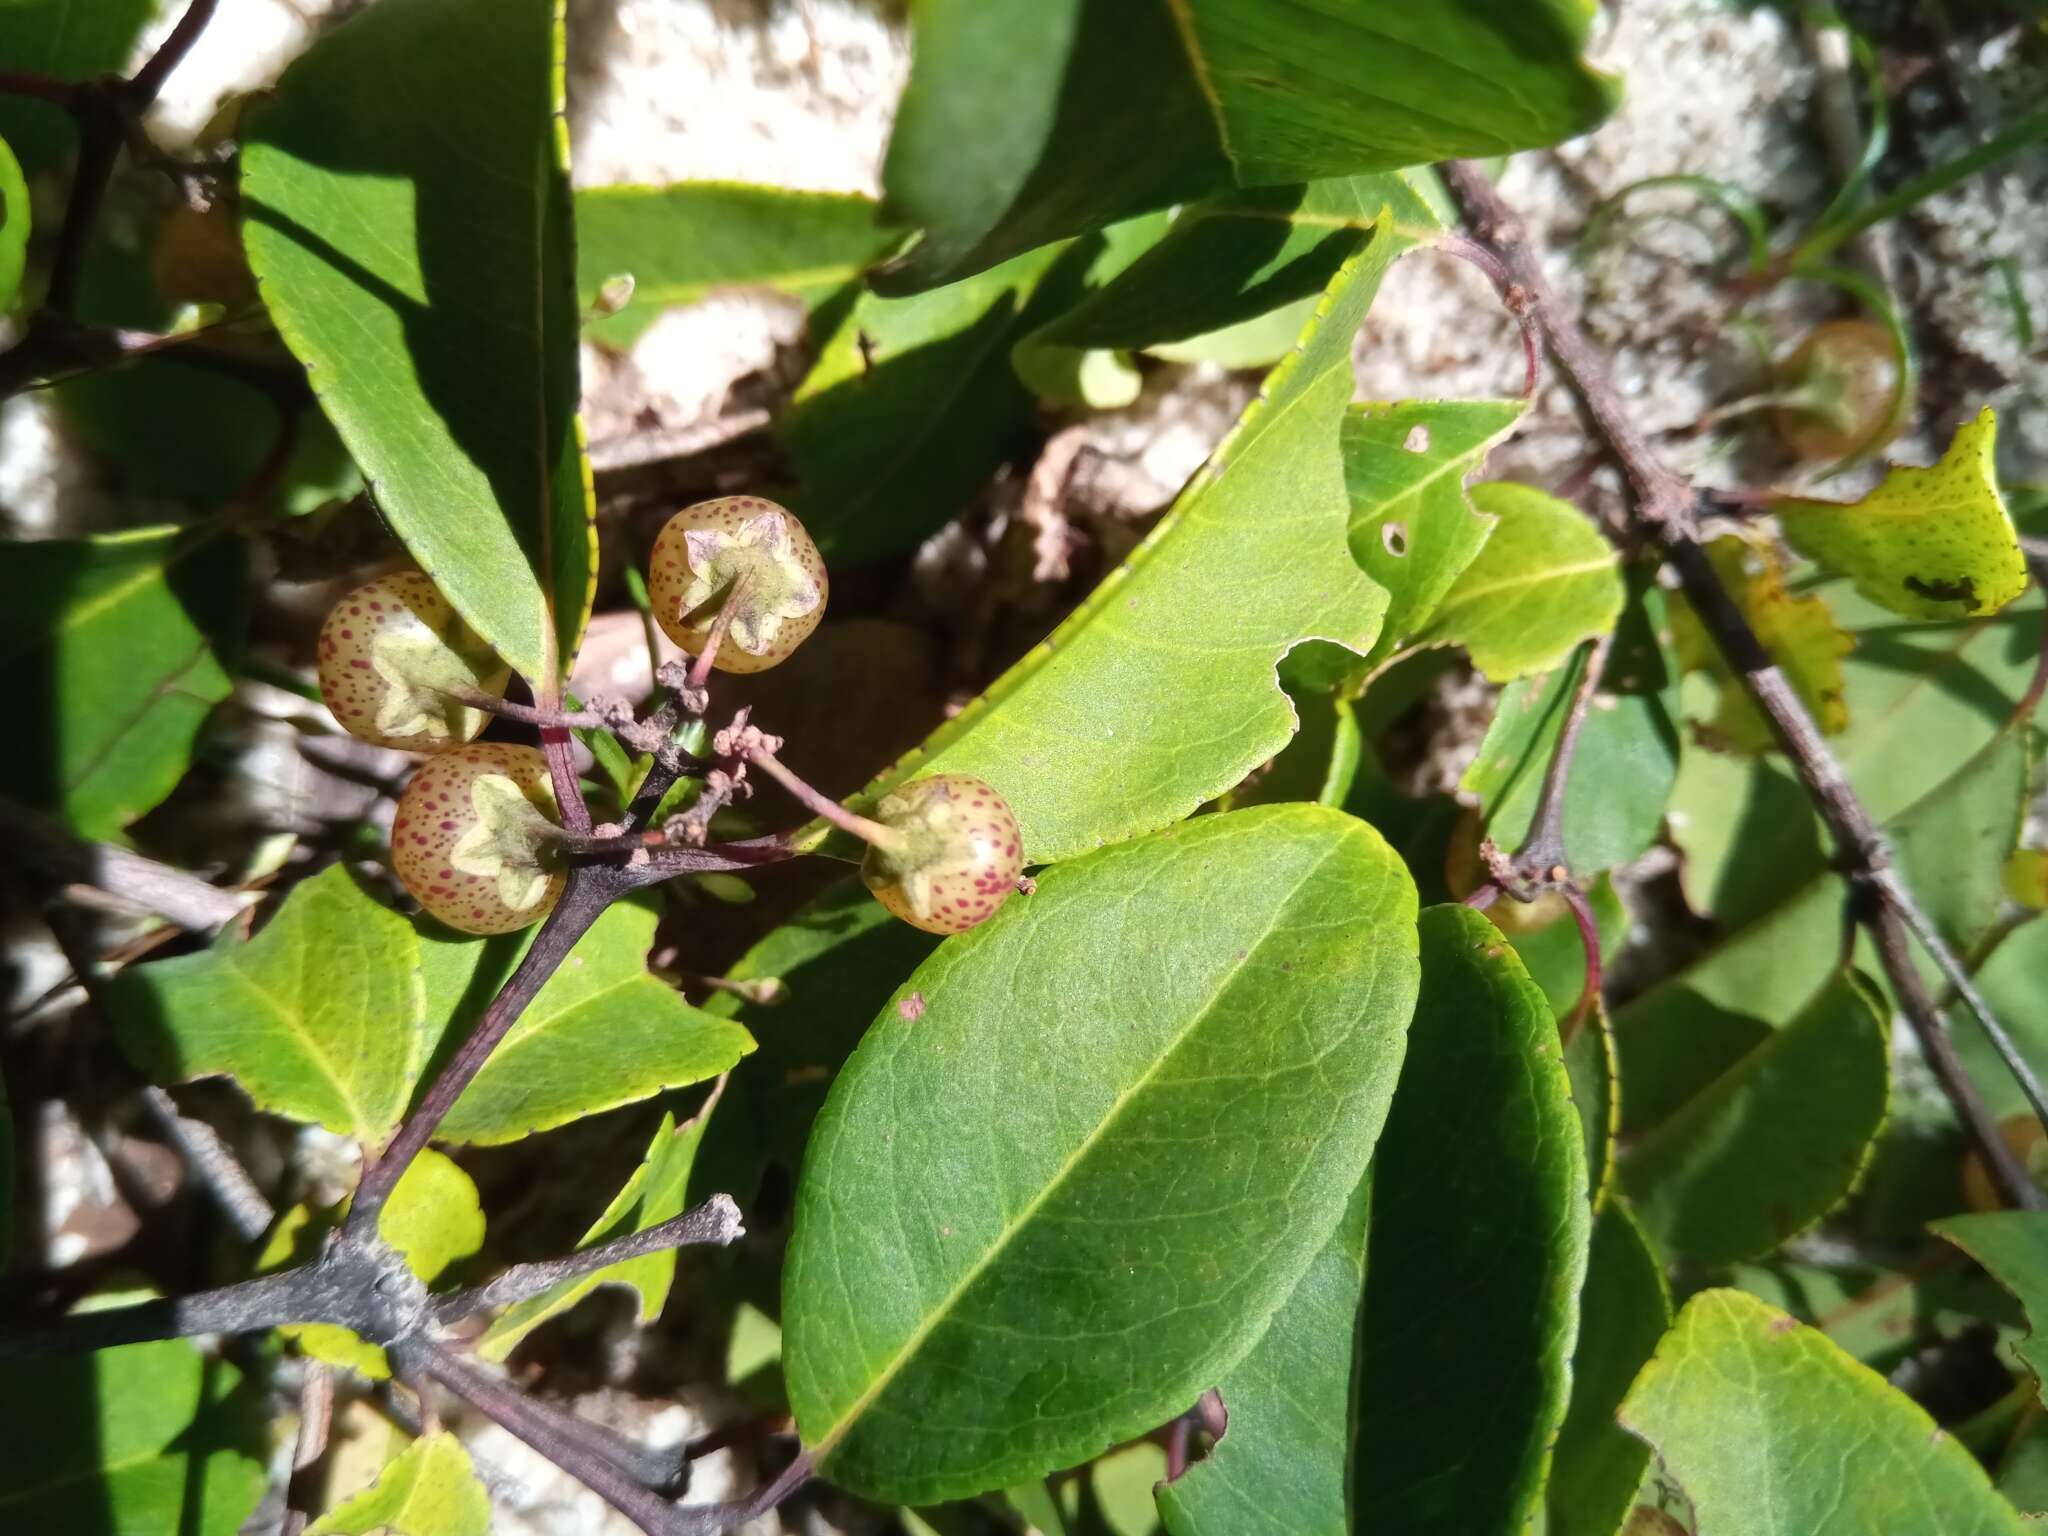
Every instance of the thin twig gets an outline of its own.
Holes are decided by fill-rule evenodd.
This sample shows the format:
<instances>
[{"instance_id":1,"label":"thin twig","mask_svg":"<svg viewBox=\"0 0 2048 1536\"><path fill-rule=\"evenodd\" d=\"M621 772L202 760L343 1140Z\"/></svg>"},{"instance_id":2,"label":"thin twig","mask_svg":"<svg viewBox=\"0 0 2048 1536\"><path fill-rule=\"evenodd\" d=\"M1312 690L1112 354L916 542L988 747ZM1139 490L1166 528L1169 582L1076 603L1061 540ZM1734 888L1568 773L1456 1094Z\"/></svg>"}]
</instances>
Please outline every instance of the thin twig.
<instances>
[{"instance_id":1,"label":"thin twig","mask_svg":"<svg viewBox=\"0 0 2048 1536\"><path fill-rule=\"evenodd\" d=\"M140 1097L146 1112L164 1135L171 1140L189 1169L205 1188L238 1235L246 1242L256 1242L269 1230L276 1212L217 1132L209 1124L183 1116L167 1092L153 1085L144 1088Z\"/></svg>"},{"instance_id":2,"label":"thin twig","mask_svg":"<svg viewBox=\"0 0 2048 1536\"><path fill-rule=\"evenodd\" d=\"M299 1536L310 1520L309 1510L318 1507L320 1490L312 1486L317 1480L317 1468L326 1454L331 1430L334 1395L333 1375L326 1364L309 1358L304 1363L299 1402L300 1418L286 1491L286 1512L281 1536Z\"/></svg>"},{"instance_id":3,"label":"thin twig","mask_svg":"<svg viewBox=\"0 0 2048 1536\"><path fill-rule=\"evenodd\" d=\"M1489 279L1505 307L1517 323L1524 353L1525 371L1523 394L1525 400L1533 400L1538 386L1540 370L1541 334L1529 307L1528 294L1517 285L1503 262L1485 247L1454 233L1445 233L1434 241L1437 248L1473 266Z\"/></svg>"},{"instance_id":4,"label":"thin twig","mask_svg":"<svg viewBox=\"0 0 2048 1536\"><path fill-rule=\"evenodd\" d=\"M729 1196L717 1193L698 1206L656 1226L554 1259L515 1265L486 1284L438 1299L434 1307L435 1320L445 1327L481 1310L514 1304L547 1291L559 1283L641 1256L687 1246L726 1246L743 1233L741 1212Z\"/></svg>"},{"instance_id":5,"label":"thin twig","mask_svg":"<svg viewBox=\"0 0 2048 1536\"><path fill-rule=\"evenodd\" d=\"M1527 296L1555 360L1578 394L1603 441L1619 462L1634 494L1633 525L1655 542L1679 580L1690 605L1734 672L1741 677L1829 828L1841 863L1853 881L1870 889L1913 935L1959 992L1969 987L1968 975L1891 865L1887 843L1804 706L1721 583L1697 537L1695 493L1688 482L1664 466L1624 406L1609 370L1570 309L1552 289L1520 220L1478 166L1453 161L1442 171L1480 241L1492 249ZM1916 1030L1930 1037L1942 1027L1902 946L1880 944L1887 973ZM1941 1079L1953 1106L1994 1168L2002 1147L1980 1097L1966 1075ZM2010 1065L2021 1058L1989 1010L1972 1008ZM2048 1208L2048 1201L2030 1185L2014 1192L2026 1208Z\"/></svg>"}]
</instances>

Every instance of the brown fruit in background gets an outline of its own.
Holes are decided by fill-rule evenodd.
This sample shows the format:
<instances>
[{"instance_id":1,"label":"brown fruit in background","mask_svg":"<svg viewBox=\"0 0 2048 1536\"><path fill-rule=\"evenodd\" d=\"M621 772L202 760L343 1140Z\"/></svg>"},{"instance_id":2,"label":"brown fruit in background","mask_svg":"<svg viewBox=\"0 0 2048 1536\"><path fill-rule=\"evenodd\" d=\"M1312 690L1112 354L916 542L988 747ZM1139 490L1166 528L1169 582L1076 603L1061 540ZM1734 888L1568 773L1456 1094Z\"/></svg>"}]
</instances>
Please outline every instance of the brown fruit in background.
<instances>
[{"instance_id":1,"label":"brown fruit in background","mask_svg":"<svg viewBox=\"0 0 2048 1536\"><path fill-rule=\"evenodd\" d=\"M1896 435L1906 413L1896 405L1904 368L1889 330L1867 319L1843 319L1818 325L1778 369L1779 389L1800 396L1798 403L1779 405L1771 414L1776 429L1792 453L1809 462L1826 463L1878 449Z\"/></svg>"}]
</instances>

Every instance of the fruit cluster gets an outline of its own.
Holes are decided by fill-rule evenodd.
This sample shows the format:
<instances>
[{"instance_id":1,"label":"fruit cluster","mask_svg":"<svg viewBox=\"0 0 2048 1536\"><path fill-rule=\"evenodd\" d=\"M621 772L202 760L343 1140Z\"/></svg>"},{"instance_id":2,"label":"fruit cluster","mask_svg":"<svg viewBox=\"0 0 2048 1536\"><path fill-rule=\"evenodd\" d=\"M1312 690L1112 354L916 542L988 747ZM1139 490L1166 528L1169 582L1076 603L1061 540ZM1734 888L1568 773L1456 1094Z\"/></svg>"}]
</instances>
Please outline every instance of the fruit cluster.
<instances>
[{"instance_id":1,"label":"fruit cluster","mask_svg":"<svg viewBox=\"0 0 2048 1536\"><path fill-rule=\"evenodd\" d=\"M324 623L317 648L320 691L341 727L362 741L428 755L402 792L392 831L393 867L404 886L432 916L462 931L485 935L522 929L546 917L564 889L569 849L545 756L535 747L476 741L509 684L509 672L421 571L380 576L342 597ZM732 673L757 672L781 663L816 629L826 606L829 578L815 545L797 518L771 501L742 495L703 502L674 514L653 544L648 586L655 619L670 638L704 667ZM938 774L900 786L880 799L873 820L847 815L843 823L871 842L861 875L889 912L938 934L959 933L987 919L1018 886L1023 840L1013 813L993 787L969 775Z\"/></svg>"}]
</instances>

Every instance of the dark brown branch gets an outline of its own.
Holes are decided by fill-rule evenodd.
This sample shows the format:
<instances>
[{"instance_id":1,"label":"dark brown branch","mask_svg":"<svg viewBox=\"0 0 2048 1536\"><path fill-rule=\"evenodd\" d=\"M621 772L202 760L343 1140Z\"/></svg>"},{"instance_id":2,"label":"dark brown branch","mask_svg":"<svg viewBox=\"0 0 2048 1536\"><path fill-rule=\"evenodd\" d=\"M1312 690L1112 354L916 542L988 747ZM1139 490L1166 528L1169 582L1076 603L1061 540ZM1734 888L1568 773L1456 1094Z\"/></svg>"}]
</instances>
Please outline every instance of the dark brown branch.
<instances>
[{"instance_id":1,"label":"dark brown branch","mask_svg":"<svg viewBox=\"0 0 2048 1536\"><path fill-rule=\"evenodd\" d=\"M541 1294L560 1283L641 1256L685 1246L726 1246L743 1233L741 1212L729 1196L718 1193L696 1207L654 1227L555 1259L515 1265L485 1285L448 1295L434 1303L435 1320L446 1327L480 1310L511 1305Z\"/></svg>"},{"instance_id":2,"label":"dark brown branch","mask_svg":"<svg viewBox=\"0 0 2048 1536\"><path fill-rule=\"evenodd\" d=\"M1911 933L1959 992L1970 984L1967 973L1894 870L1882 832L1856 795L1812 718L1719 580L1697 536L1694 488L1663 465L1623 405L1605 360L1597 353L1573 312L1552 289L1522 223L1481 169L1469 163L1452 161L1441 168L1477 239L1497 255L1544 331L1551 353L1582 401L1600 437L1619 463L1633 491L1633 527L1655 544L1677 576L1690 605L1734 672L1740 676L1829 828L1840 862L1852 881L1875 894L1884 909ZM1943 1027L1902 945L1879 943L1895 994L1923 1040L1938 1035ZM1979 1095L1965 1074L1940 1079L1953 1107L1994 1170L2009 1162ZM1987 1007L1977 1015L2010 1064L2021 1058ZM2023 1208L2048 1209L2048 1199L2029 1182L2009 1192ZM1884 938L1876 912L1864 918Z\"/></svg>"},{"instance_id":3,"label":"dark brown branch","mask_svg":"<svg viewBox=\"0 0 2048 1536\"><path fill-rule=\"evenodd\" d=\"M624 886L609 867L574 867L567 877L562 894L514 972L479 1019L466 1040L409 1115L389 1145L363 1175L342 1233L345 1239L358 1242L375 1234L377 1219L396 1184L491 1054L561 963Z\"/></svg>"},{"instance_id":4,"label":"dark brown branch","mask_svg":"<svg viewBox=\"0 0 2048 1536\"><path fill-rule=\"evenodd\" d=\"M349 1322L333 1308L323 1308L308 1282L310 1269L298 1269L180 1298L155 1299L123 1307L69 1314L53 1321L0 1331L0 1361L95 1351L138 1342L211 1333L250 1332L301 1321Z\"/></svg>"}]
</instances>

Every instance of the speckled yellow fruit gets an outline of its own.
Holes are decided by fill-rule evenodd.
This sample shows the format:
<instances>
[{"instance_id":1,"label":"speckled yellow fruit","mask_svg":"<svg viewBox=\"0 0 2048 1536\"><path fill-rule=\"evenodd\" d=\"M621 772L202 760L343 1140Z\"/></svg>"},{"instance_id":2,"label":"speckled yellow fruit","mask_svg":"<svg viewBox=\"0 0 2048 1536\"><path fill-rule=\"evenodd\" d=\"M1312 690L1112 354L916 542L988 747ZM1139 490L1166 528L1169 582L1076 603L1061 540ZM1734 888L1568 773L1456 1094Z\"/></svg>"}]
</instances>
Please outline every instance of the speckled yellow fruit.
<instances>
[{"instance_id":1,"label":"speckled yellow fruit","mask_svg":"<svg viewBox=\"0 0 2048 1536\"><path fill-rule=\"evenodd\" d=\"M958 934L988 919L1015 890L1022 868L1021 831L1007 803L987 782L967 774L937 774L905 784L881 798L873 817L903 839L900 848L870 847L861 865L862 878L887 911L916 927L937 934Z\"/></svg>"},{"instance_id":2,"label":"speckled yellow fruit","mask_svg":"<svg viewBox=\"0 0 2048 1536\"><path fill-rule=\"evenodd\" d=\"M719 614L729 601L737 605L712 665L731 674L763 671L784 661L814 631L826 608L830 586L823 561L801 521L778 504L758 497L735 496L698 503L674 514L657 538L650 558L649 591L655 617L664 632L690 655L701 654Z\"/></svg>"},{"instance_id":3,"label":"speckled yellow fruit","mask_svg":"<svg viewBox=\"0 0 2048 1536\"><path fill-rule=\"evenodd\" d=\"M473 742L444 752L422 764L405 789L394 819L392 845L394 867L403 885L435 918L466 933L491 934L522 929L542 919L560 897L565 875L552 854L552 834L558 823L558 809L543 753L527 746Z\"/></svg>"},{"instance_id":4,"label":"speckled yellow fruit","mask_svg":"<svg viewBox=\"0 0 2048 1536\"><path fill-rule=\"evenodd\" d=\"M481 733L490 716L457 702L444 691L455 687L502 697L510 673L461 620L427 576L418 572L401 572L377 578L345 596L328 615L318 642L318 678L324 700L345 731L361 740L401 750L435 753L466 742Z\"/></svg>"}]
</instances>

